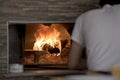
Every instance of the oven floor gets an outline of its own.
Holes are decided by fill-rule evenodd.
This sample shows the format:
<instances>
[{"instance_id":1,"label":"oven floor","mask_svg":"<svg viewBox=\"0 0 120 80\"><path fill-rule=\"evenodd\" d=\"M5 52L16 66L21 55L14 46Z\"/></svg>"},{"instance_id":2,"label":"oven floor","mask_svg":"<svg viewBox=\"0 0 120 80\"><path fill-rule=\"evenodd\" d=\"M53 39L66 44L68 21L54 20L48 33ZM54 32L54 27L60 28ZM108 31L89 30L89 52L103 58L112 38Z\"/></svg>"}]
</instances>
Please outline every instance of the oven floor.
<instances>
[{"instance_id":1,"label":"oven floor","mask_svg":"<svg viewBox=\"0 0 120 80\"><path fill-rule=\"evenodd\" d=\"M27 73L37 74L42 75L68 75L73 74L71 75L76 74L85 74L85 72L84 71L74 70L69 70L66 65L35 65L37 66L33 65L25 65L24 68L24 72Z\"/></svg>"},{"instance_id":2,"label":"oven floor","mask_svg":"<svg viewBox=\"0 0 120 80\"><path fill-rule=\"evenodd\" d=\"M68 70L67 66L65 65L24 65L24 69L27 70Z\"/></svg>"},{"instance_id":3,"label":"oven floor","mask_svg":"<svg viewBox=\"0 0 120 80\"><path fill-rule=\"evenodd\" d=\"M48 76L59 76L62 75L60 76L70 75L74 75L78 74L83 75L87 73L85 71L71 70L64 70L60 69L62 70L26 70L23 72L28 73L29 73L45 76L43 75Z\"/></svg>"}]
</instances>

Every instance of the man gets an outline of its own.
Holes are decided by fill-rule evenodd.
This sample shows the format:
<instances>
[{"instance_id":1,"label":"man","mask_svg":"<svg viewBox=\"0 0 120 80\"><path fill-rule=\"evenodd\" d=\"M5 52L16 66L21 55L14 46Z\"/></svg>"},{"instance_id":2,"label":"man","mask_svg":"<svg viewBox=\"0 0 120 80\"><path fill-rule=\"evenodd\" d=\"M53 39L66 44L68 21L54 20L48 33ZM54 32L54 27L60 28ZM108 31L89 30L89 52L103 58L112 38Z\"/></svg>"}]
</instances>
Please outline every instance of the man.
<instances>
[{"instance_id":1,"label":"man","mask_svg":"<svg viewBox=\"0 0 120 80\"><path fill-rule=\"evenodd\" d=\"M69 58L69 68L72 69L76 69L78 66L81 58L81 54L82 54L84 48L86 48L87 60L87 66L90 71L97 71L110 72L112 66L120 65L120 3L119 5L120 1L114 0L101 0L100 3L101 6L104 5L103 8L92 10L85 13L79 16L76 21L75 26L73 30L72 37L71 36L73 43L72 41L72 46Z\"/></svg>"}]
</instances>

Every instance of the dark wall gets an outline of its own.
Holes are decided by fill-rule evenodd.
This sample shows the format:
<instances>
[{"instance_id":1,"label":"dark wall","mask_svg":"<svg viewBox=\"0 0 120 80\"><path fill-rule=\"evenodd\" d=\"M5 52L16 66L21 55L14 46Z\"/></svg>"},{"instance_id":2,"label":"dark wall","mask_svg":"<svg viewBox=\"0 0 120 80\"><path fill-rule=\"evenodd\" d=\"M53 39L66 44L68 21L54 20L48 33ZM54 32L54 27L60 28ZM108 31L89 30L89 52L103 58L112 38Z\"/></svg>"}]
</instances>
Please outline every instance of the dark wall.
<instances>
[{"instance_id":1,"label":"dark wall","mask_svg":"<svg viewBox=\"0 0 120 80\"><path fill-rule=\"evenodd\" d=\"M25 29L25 25L23 24L9 24L9 25L8 29L9 27L8 31L9 35L8 33L8 42L9 46L8 49L9 59L9 63L22 63L23 54L24 50L24 45L23 47L24 41Z\"/></svg>"}]
</instances>

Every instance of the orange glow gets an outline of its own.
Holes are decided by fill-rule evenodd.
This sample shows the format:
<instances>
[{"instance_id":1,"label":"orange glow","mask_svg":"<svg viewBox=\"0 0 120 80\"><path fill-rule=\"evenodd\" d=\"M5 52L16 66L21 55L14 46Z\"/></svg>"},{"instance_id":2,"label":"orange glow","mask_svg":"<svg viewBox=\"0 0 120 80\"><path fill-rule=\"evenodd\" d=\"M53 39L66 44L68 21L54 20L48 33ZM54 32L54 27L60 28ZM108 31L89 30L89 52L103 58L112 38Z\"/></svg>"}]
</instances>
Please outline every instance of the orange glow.
<instances>
[{"instance_id":1,"label":"orange glow","mask_svg":"<svg viewBox=\"0 0 120 80\"><path fill-rule=\"evenodd\" d=\"M49 45L53 48L58 48L60 51L61 53L61 43L60 39L59 35L60 37L60 32L56 29L55 28L55 27L51 25L49 26L43 25L38 26L41 28L37 30L34 34L34 36L36 40L33 47L33 50L38 50L43 51L45 46L45 45ZM56 55L58 56L61 54L59 53Z\"/></svg>"}]
</instances>

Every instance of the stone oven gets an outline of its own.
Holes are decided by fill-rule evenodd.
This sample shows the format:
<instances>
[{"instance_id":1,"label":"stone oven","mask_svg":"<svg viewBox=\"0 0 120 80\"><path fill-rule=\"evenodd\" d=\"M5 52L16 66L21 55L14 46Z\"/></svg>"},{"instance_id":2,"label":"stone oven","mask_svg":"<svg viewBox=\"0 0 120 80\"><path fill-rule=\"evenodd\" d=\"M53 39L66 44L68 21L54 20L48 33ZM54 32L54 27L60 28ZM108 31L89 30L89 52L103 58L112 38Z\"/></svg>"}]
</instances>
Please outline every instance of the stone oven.
<instances>
[{"instance_id":1,"label":"stone oven","mask_svg":"<svg viewBox=\"0 0 120 80\"><path fill-rule=\"evenodd\" d=\"M25 44L25 24L32 23L52 23L62 23L74 23L76 18L84 12L92 9L97 8L98 2L100 0L6 0L0 0L0 23L0 64L0 79L5 80L28 80L37 80L42 78L40 77L33 77L42 75L46 76L47 75L43 73L44 69L48 69L50 68L51 70L57 68L55 69L60 69L61 66L58 65L65 65L63 64L55 64L55 67L47 64L42 64L36 65L36 63L34 65L29 64L29 65L27 64L23 67L27 68L28 66L28 70L34 69L32 68L35 67L38 71L37 67L41 70L41 74L39 73L34 75L33 72L28 73L28 75L24 74L25 73L17 74L9 74L9 68L10 64L16 63L23 64L24 60L25 50L27 55L29 51L31 54L38 51L32 51L33 46L30 47L32 48L25 49L29 43L26 43L26 46L22 44ZM63 53L66 48L66 47L64 47L62 51ZM37 57L36 60L33 60L34 62L38 62ZM71 30L69 31L70 30L66 27L68 30L68 32L71 32ZM54 74L57 74L59 72L54 72ZM12 37L9 36L11 35L7 33L11 33ZM67 40L63 41L62 39L61 43L66 41ZM31 41L33 40L31 39L30 39ZM69 44L65 45L67 46ZM48 73L47 70L46 73ZM65 71L62 72L65 73ZM5 24L7 23L8 25ZM18 76L20 77L15 77ZM39 52L41 52L40 50ZM38 53L34 53L36 54ZM59 57L58 55L57 57ZM66 69L65 67L64 69ZM53 57L54 59L54 56ZM45 66L46 65L48 66ZM73 75L73 72L72 73Z\"/></svg>"},{"instance_id":2,"label":"stone oven","mask_svg":"<svg viewBox=\"0 0 120 80\"><path fill-rule=\"evenodd\" d=\"M10 64L23 64L24 68L24 71L37 70L56 69L67 69L67 67L68 57L71 45L71 37L70 39L71 34L74 24L74 22L52 21L15 21L11 21L9 22L8 23L7 29L8 33L8 68L9 68ZM8 70L9 73L9 69Z\"/></svg>"}]
</instances>

